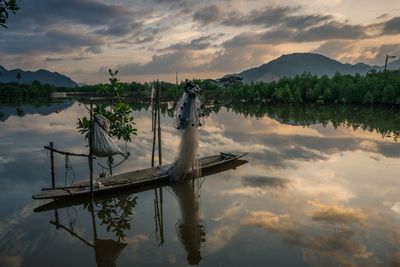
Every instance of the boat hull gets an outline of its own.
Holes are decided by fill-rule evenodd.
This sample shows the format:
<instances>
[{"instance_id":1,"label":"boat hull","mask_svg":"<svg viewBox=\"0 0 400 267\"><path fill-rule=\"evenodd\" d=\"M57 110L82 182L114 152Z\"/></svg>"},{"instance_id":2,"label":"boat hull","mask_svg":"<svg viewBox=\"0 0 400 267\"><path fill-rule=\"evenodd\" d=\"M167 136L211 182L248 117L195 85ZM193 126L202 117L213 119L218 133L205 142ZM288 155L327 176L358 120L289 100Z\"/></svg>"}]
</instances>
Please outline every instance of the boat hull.
<instances>
[{"instance_id":1,"label":"boat hull","mask_svg":"<svg viewBox=\"0 0 400 267\"><path fill-rule=\"evenodd\" d=\"M173 165L170 164L158 166L159 167L148 168L101 178L96 179L98 186L93 190L95 195L137 187L144 187L153 184L169 182L169 176L166 171ZM58 199L91 196L90 184L89 180L84 182L76 183L69 187L52 189L46 190L32 196L33 199ZM248 153L237 155L226 153L222 153L219 155L204 157L199 159L200 163L201 173L204 175L208 175L219 172L218 168L231 163L238 160Z\"/></svg>"}]
</instances>

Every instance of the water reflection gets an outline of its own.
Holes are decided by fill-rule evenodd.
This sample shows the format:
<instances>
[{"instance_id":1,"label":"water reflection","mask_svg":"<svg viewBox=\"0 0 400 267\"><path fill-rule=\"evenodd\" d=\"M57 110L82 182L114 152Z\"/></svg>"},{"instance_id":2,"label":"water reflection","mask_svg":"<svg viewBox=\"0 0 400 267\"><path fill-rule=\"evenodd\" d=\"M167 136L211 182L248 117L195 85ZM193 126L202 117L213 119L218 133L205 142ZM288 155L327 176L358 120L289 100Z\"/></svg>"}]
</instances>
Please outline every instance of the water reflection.
<instances>
[{"instance_id":1,"label":"water reflection","mask_svg":"<svg viewBox=\"0 0 400 267\"><path fill-rule=\"evenodd\" d=\"M123 250L128 245L123 242L126 235L125 230L130 229L133 209L136 205L136 197L128 196L129 197L113 198L93 203L85 203L85 209L91 214L91 226L93 237L93 241L91 242L73 230L75 222L70 220L69 226L66 226L60 223L57 209L54 210L55 217L54 221L50 221L57 229L64 230L69 234L93 249L95 254L95 260L98 267L111 267L116 266L116 260ZM100 238L98 234L98 228L96 220L100 220L100 225L106 228L107 232L112 231L116 236L116 240Z\"/></svg>"},{"instance_id":2,"label":"water reflection","mask_svg":"<svg viewBox=\"0 0 400 267\"><path fill-rule=\"evenodd\" d=\"M59 215L60 209L54 209L54 219L49 222L59 230L64 231L93 249L95 253L95 259L98 266L116 266L116 260L128 244L124 242L127 236L126 232L133 228L134 210L137 204L137 197L133 195L126 195L124 196L114 197L92 202L83 202L83 211L90 213L91 223L91 229L93 236L92 242L74 230L76 221L78 215L76 209L72 206L66 208L69 221L68 226L60 222ZM187 254L187 262L191 265L198 265L201 260L201 247L205 240L205 223L200 217L200 208L199 204L201 183L199 183L194 180L186 180L171 187L181 211L181 218L176 221L176 233ZM154 203L154 213L156 238L160 246L164 245L164 234L162 188L158 189L154 189L155 196ZM114 235L114 239L102 239L98 233L99 227L106 229L106 231ZM36 211L41 211L41 209L36 209Z\"/></svg>"},{"instance_id":3,"label":"water reflection","mask_svg":"<svg viewBox=\"0 0 400 267\"><path fill-rule=\"evenodd\" d=\"M187 180L172 186L173 191L177 198L181 212L181 218L176 225L176 230L180 241L187 252L187 260L190 265L198 265L201 260L201 252L200 250L202 245L205 241L205 226L204 222L200 217L200 208L199 201L200 197L199 193L200 187L196 188L194 180Z\"/></svg>"},{"instance_id":4,"label":"water reflection","mask_svg":"<svg viewBox=\"0 0 400 267\"><path fill-rule=\"evenodd\" d=\"M397 113L390 109L347 108L337 107L337 113L327 110L324 116L324 107L270 107L255 117L250 106L244 110L208 105L219 113L209 112L206 127L200 131L200 153L205 155L228 151L251 151L247 158L250 162L237 169L208 177L203 184L200 198L191 185L181 185L192 190L174 190L164 186L161 200L159 187L138 191L126 192L125 196L107 196L111 202L101 204L105 199L95 199L93 214L88 204L76 203L48 204L46 212L32 214L32 210L38 203L32 203L30 197L34 191L49 184L48 154L38 151L44 144L43 140L52 140L71 151L84 152L85 142L75 130L75 118L83 109L77 102L63 110L43 115L33 112L22 117L11 115L0 124L0 201L5 204L0 206L0 265L9 266L93 266L103 264L122 266L184 266L191 263L207 266L227 265L232 266L397 266L400 262L400 207L398 170L400 166L400 144L392 137L382 136L381 132L398 130ZM135 114L140 135L128 147L133 157L116 169L116 173L148 167L151 147L150 116L144 104ZM164 162L174 162L179 139L168 116L162 116ZM96 259L95 250L65 230L48 224L49 216L54 223L54 209L58 210L60 224L71 229L65 210L73 205L78 214L73 231L98 249L97 254L114 254L104 259ZM87 177L87 161L71 161L78 180ZM130 216L123 217L124 210L115 210L114 202L125 207L124 197L134 204ZM64 158L56 158L56 170L58 183L64 180ZM93 236L92 215L94 215L97 235L98 243ZM100 218L99 213L103 208L112 214ZM113 220L115 224L107 230L107 224ZM123 227L117 232L119 218ZM69 213L74 216L74 208L69 208ZM183 198L188 201L180 205Z\"/></svg>"}]
</instances>

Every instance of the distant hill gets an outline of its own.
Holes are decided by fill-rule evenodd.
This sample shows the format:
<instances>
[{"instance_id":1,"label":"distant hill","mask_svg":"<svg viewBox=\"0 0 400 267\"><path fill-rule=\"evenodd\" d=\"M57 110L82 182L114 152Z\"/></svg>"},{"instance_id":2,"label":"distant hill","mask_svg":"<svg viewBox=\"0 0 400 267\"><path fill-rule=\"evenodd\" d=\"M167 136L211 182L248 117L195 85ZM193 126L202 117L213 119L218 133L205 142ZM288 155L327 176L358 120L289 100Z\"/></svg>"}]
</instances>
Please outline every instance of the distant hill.
<instances>
[{"instance_id":1,"label":"distant hill","mask_svg":"<svg viewBox=\"0 0 400 267\"><path fill-rule=\"evenodd\" d=\"M73 80L66 76L56 72L49 72L51 71L41 69L36 71L26 71L19 69L8 70L0 65L0 83L15 82L25 84L31 84L35 80L39 81L42 84L48 84L53 85L57 87L65 87L67 88L76 87L77 85ZM18 74L20 74L20 80L17 79Z\"/></svg>"},{"instance_id":2,"label":"distant hill","mask_svg":"<svg viewBox=\"0 0 400 267\"><path fill-rule=\"evenodd\" d=\"M235 75L243 78L245 82L256 81L260 80L269 82L270 81L277 80L283 77L292 77L307 72L320 76L325 75L332 76L337 72L344 74L349 74L353 75L357 73L364 74L373 69L379 70L384 68L381 66L372 66L363 63L351 64L345 64L322 55L310 53L292 53L294 54L283 55L278 58L260 66L246 70ZM388 69L400 69L400 60L396 60L388 64Z\"/></svg>"}]
</instances>

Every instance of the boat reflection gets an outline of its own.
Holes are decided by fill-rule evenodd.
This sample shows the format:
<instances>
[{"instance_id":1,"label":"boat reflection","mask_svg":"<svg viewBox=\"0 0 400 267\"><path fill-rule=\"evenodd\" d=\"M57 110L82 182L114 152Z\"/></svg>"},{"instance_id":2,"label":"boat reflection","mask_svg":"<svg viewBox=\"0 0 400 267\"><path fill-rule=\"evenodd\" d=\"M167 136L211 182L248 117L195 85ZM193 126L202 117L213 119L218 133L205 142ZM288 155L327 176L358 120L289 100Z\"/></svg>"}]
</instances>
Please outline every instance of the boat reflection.
<instances>
[{"instance_id":1,"label":"boat reflection","mask_svg":"<svg viewBox=\"0 0 400 267\"><path fill-rule=\"evenodd\" d=\"M102 195L95 197L93 201L88 201L86 198L69 200L56 200L34 209L35 212L54 211L55 217L50 223L58 229L63 230L84 243L94 249L96 263L98 267L109 266L116 266L116 261L120 254L128 245L125 241L127 235L127 231L130 230L137 201L136 193L145 191L154 190L154 207L155 229L156 237L159 246L164 246L164 234L163 203L163 190L167 187L171 188L180 208L180 216L175 225L177 236L186 251L188 264L193 265L198 265L202 259L201 254L201 248L205 241L205 224L200 215L200 196L199 192L202 184L206 176L219 173L231 169L233 169L248 162L245 160L236 160L228 164L207 170L202 177L194 177L186 178L183 182L172 184L169 183L145 186L133 190L120 192L107 195ZM68 209L78 205L83 205L85 211L89 212L91 216L91 226L93 234L93 240L91 241L75 232L72 225L66 226L60 222L58 214L60 209ZM100 227L105 227L106 231L115 235L114 239L105 239L100 237L98 233L98 225L100 222Z\"/></svg>"}]
</instances>

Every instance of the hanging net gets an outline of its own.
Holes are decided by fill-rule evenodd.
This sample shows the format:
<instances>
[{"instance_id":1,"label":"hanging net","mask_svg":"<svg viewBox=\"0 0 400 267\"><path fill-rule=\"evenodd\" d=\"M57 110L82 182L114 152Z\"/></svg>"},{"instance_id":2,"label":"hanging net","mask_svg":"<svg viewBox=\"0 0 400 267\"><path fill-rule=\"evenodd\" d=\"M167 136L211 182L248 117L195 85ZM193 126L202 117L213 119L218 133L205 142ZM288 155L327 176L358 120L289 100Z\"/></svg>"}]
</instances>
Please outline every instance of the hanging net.
<instances>
[{"instance_id":1,"label":"hanging net","mask_svg":"<svg viewBox=\"0 0 400 267\"><path fill-rule=\"evenodd\" d=\"M108 133L109 131L109 121L101 115L95 115L93 123L93 138L92 143L93 155L100 157L110 157L117 154L124 156L124 154L118 146L114 142Z\"/></svg>"}]
</instances>

